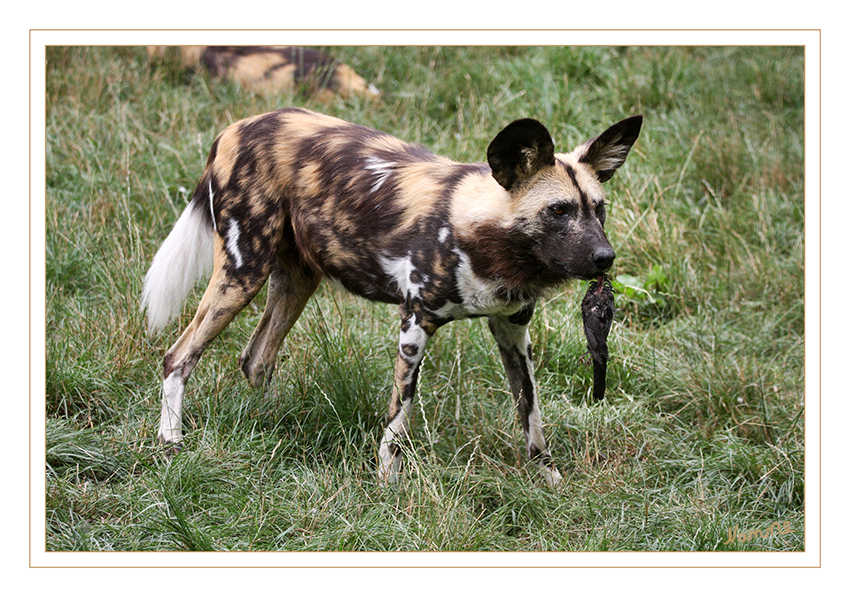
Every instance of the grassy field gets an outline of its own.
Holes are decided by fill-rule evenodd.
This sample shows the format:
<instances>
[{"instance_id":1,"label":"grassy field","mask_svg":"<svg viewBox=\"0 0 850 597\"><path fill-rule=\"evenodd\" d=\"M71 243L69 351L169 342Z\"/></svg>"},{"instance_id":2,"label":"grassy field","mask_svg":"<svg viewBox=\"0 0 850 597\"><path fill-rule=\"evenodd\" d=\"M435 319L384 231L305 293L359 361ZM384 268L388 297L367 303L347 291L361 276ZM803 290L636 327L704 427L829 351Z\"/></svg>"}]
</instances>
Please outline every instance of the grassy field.
<instances>
[{"instance_id":1,"label":"grassy field","mask_svg":"<svg viewBox=\"0 0 850 597\"><path fill-rule=\"evenodd\" d=\"M796 551L804 549L803 51L799 48L734 47L650 48L328 47L384 92L381 102L352 99L320 104L301 93L262 96L165 62L150 64L142 47L54 48L47 51L46 549L50 551L248 550L417 551ZM395 134L459 161L483 161L487 144L503 125L518 117L536 117L549 127L560 151L572 148L626 115L644 113L644 130L627 163L608 184L610 207L606 228L617 255L618 316L610 338L609 390L604 404L587 404L592 382L578 308L585 286L572 282L539 306L531 329L546 433L565 482L559 490L543 486L523 455L522 436L495 345L483 320L456 322L440 330L423 365L414 427L401 483L387 489L375 483L375 459L388 403L397 338L396 309L321 287L287 340L275 379L267 390L250 390L238 370L237 358L262 313L263 293L211 346L188 384L185 418L186 451L169 460L154 440L159 412L161 358L197 305L202 287L191 297L180 321L156 338L147 337L138 304L143 275L195 186L215 134L237 119L289 105L305 106ZM730 527L744 533L778 523L783 533L727 543Z\"/></svg>"}]
</instances>

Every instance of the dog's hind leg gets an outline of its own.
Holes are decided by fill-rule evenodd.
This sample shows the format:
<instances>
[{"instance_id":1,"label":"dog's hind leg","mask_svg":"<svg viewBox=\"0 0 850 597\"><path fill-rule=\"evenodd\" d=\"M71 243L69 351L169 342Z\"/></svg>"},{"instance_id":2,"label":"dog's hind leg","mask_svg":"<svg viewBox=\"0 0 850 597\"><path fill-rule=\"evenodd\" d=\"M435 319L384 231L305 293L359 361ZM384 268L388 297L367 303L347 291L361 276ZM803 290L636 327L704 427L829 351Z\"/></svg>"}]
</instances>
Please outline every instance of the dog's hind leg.
<instances>
[{"instance_id":1,"label":"dog's hind leg","mask_svg":"<svg viewBox=\"0 0 850 597\"><path fill-rule=\"evenodd\" d=\"M387 426L379 448L379 460L378 478L381 483L396 482L401 462L401 456L399 442L407 438L420 365L428 342L440 324L430 321L420 313L414 313L408 306L403 304L400 309L402 321L399 345L394 372L394 383L391 398Z\"/></svg>"},{"instance_id":2,"label":"dog's hind leg","mask_svg":"<svg viewBox=\"0 0 850 597\"><path fill-rule=\"evenodd\" d=\"M182 440L182 407L185 384L205 349L230 322L237 313L249 303L263 286L272 268L273 260L251 262L251 267L234 267L233 259L227 254L222 237L216 236L214 242L214 264L212 277L192 321L174 345L169 349L164 358L162 407L158 438L163 443L178 449Z\"/></svg>"},{"instance_id":3,"label":"dog's hind leg","mask_svg":"<svg viewBox=\"0 0 850 597\"><path fill-rule=\"evenodd\" d=\"M490 316L489 327L498 344L502 361L505 368L512 394L514 398L525 437L528 457L538 465L540 473L549 484L554 486L561 481L561 475L551 461L551 457L543 434L536 390L530 340L528 332L528 325L535 306L531 304L512 316Z\"/></svg>"},{"instance_id":4,"label":"dog's hind leg","mask_svg":"<svg viewBox=\"0 0 850 597\"><path fill-rule=\"evenodd\" d=\"M321 276L303 262L292 244L282 243L282 248L270 277L267 303L262 317L240 359L240 368L251 386L257 387L267 382L275 369L276 357L282 343L320 282Z\"/></svg>"}]
</instances>

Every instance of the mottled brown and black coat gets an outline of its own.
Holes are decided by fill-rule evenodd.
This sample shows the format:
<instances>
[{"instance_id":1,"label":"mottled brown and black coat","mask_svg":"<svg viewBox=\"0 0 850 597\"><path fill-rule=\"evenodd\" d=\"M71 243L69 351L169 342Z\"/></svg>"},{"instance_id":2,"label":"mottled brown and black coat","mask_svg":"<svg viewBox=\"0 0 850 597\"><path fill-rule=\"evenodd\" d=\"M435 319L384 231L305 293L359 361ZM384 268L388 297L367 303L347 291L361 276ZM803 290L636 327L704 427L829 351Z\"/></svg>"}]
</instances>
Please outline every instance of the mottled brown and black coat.
<instances>
[{"instance_id":1,"label":"mottled brown and black coat","mask_svg":"<svg viewBox=\"0 0 850 597\"><path fill-rule=\"evenodd\" d=\"M537 121L525 118L511 123L490 142L486 163L459 164L379 131L301 109L284 109L244 120L227 128L212 144L208 161L191 202L156 257L146 280L144 297L151 329L162 328L178 311L194 278L207 270L202 254L213 254L212 278L192 323L165 356L163 412L159 435L165 443L180 443L183 385L206 346L269 280L269 299L263 316L239 362L249 382L260 385L271 375L280 345L323 277L367 299L400 305L401 329L387 426L379 454L381 479L393 479L400 465L399 440L406 437L420 363L428 341L440 326L457 319L485 316L497 342L519 412L528 453L551 483L559 481L543 436L534 380L528 326L536 302L546 291L571 278L591 279L611 267L615 255L604 233L605 203L602 185L624 161L641 128L641 116L626 119L568 154L556 154L550 133Z\"/></svg>"}]
</instances>

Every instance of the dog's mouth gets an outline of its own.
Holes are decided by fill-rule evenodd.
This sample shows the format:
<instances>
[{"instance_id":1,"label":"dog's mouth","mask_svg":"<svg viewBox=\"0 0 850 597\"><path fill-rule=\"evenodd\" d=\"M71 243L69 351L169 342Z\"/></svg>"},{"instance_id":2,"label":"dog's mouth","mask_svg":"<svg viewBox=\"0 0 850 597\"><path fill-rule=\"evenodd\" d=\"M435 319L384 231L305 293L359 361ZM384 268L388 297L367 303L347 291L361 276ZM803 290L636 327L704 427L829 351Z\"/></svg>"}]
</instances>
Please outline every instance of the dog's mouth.
<instances>
[{"instance_id":1,"label":"dog's mouth","mask_svg":"<svg viewBox=\"0 0 850 597\"><path fill-rule=\"evenodd\" d=\"M582 260L577 259L567 256L551 256L548 261L548 268L552 276L563 280L574 279L585 281L589 281L597 279L601 276L608 274L613 268L613 263L602 269L590 259Z\"/></svg>"},{"instance_id":2,"label":"dog's mouth","mask_svg":"<svg viewBox=\"0 0 850 597\"><path fill-rule=\"evenodd\" d=\"M585 281L589 281L596 280L610 272L612 268L610 267L603 270L596 269L591 272L583 271L580 272L572 269L560 263L558 263L569 278Z\"/></svg>"}]
</instances>

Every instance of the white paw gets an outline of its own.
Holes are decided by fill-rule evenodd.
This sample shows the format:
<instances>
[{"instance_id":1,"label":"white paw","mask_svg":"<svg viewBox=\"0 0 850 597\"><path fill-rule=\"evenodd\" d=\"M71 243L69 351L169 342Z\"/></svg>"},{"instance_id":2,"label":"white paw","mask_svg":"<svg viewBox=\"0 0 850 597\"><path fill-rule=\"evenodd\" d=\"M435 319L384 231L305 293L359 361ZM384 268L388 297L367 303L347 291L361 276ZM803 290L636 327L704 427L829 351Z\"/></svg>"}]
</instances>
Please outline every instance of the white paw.
<instances>
[{"instance_id":1,"label":"white paw","mask_svg":"<svg viewBox=\"0 0 850 597\"><path fill-rule=\"evenodd\" d=\"M550 487L555 487L559 485L562 481L562 476L556 468L546 468L540 467L540 473L541 475Z\"/></svg>"}]
</instances>

